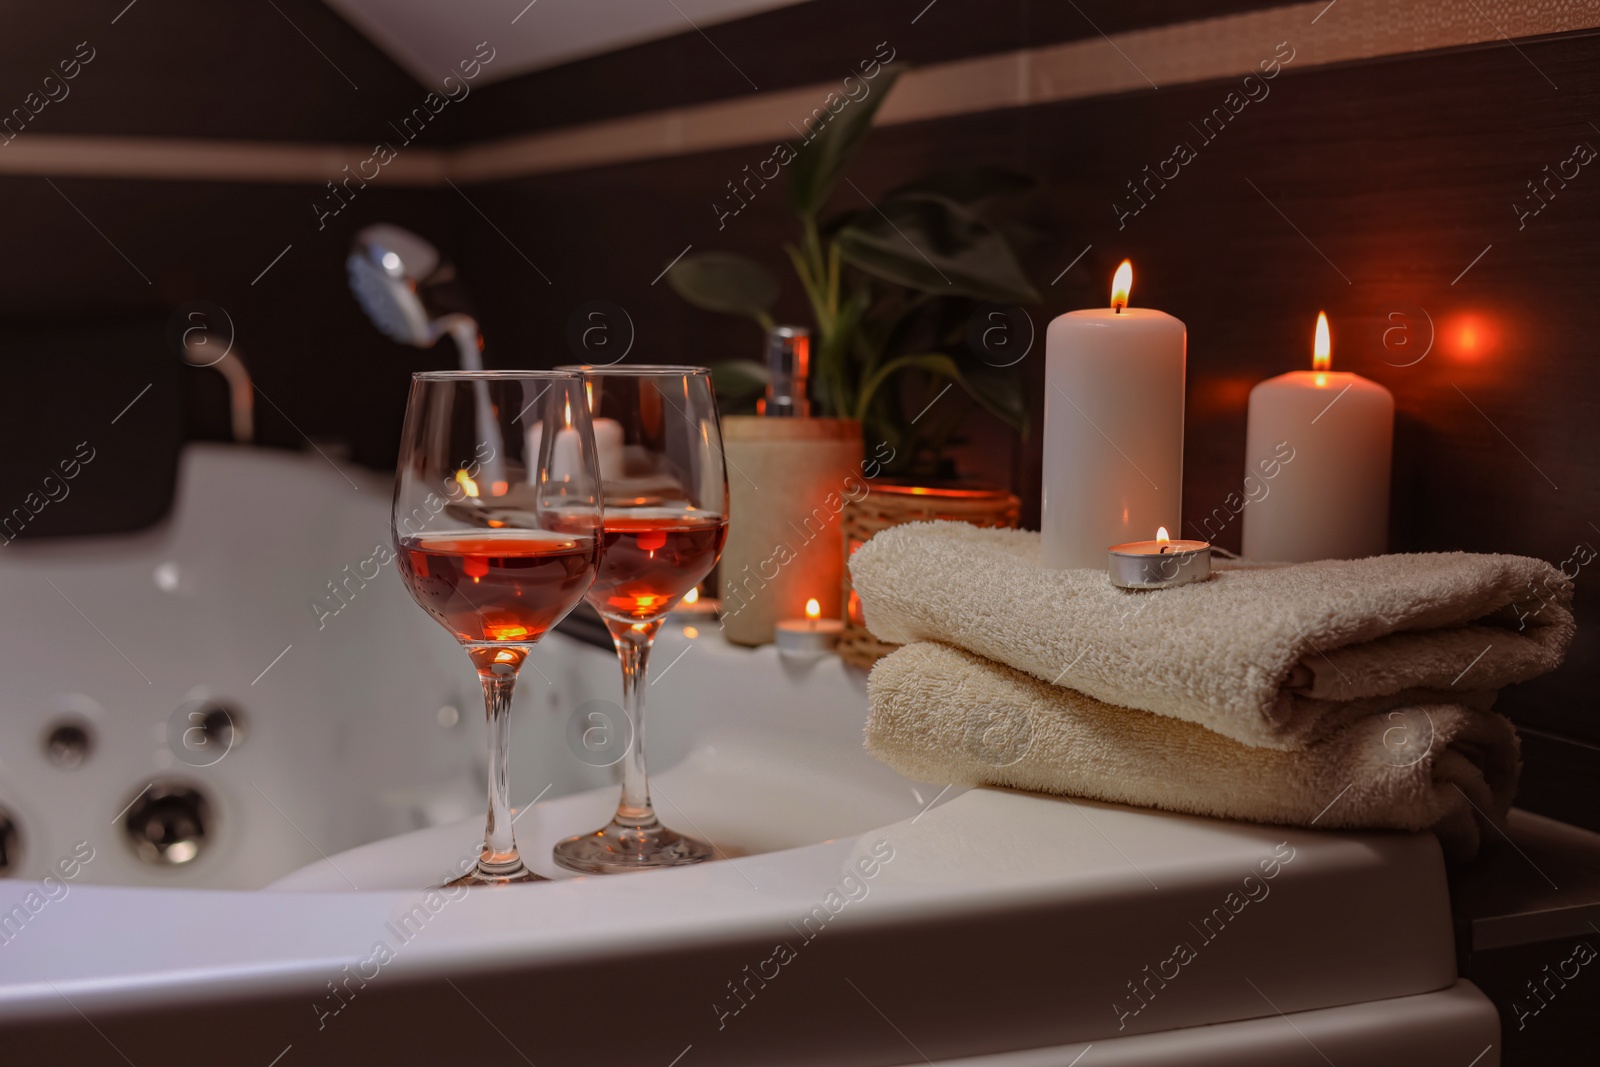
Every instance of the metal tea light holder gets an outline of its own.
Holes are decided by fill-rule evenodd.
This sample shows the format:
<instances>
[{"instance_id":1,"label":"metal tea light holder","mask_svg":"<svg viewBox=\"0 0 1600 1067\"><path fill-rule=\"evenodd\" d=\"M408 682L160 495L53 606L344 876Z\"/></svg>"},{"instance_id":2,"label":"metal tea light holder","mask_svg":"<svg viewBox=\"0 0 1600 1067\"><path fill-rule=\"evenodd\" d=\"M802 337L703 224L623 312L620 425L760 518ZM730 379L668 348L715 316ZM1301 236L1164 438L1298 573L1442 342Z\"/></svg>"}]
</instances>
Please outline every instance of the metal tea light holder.
<instances>
[{"instance_id":1,"label":"metal tea light holder","mask_svg":"<svg viewBox=\"0 0 1600 1067\"><path fill-rule=\"evenodd\" d=\"M1167 589L1208 580L1212 576L1211 561L1212 546L1207 542L1194 540L1170 540L1162 527L1156 540L1126 543L1112 546L1108 551L1108 573L1111 583L1118 588L1134 590Z\"/></svg>"}]
</instances>

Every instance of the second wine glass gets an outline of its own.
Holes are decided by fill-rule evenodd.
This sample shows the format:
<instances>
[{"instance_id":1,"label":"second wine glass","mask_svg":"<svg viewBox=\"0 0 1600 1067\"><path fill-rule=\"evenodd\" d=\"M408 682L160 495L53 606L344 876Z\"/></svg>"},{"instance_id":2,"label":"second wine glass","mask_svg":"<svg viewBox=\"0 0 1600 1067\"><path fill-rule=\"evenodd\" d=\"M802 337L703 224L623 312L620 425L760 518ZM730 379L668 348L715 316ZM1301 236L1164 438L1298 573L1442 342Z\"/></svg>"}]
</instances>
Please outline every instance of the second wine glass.
<instances>
[{"instance_id":1,"label":"second wine glass","mask_svg":"<svg viewBox=\"0 0 1600 1067\"><path fill-rule=\"evenodd\" d=\"M582 372L594 429L604 494L603 559L587 600L603 617L621 660L624 711L632 729L632 742L623 762L622 797L613 819L599 830L562 841L554 847L554 860L566 869L595 874L697 863L713 857L711 844L663 826L652 807L645 761L644 699L648 656L666 614L709 573L720 555L727 531L727 489L720 429L709 371L696 367L636 366L628 368L567 368Z\"/></svg>"}]
</instances>

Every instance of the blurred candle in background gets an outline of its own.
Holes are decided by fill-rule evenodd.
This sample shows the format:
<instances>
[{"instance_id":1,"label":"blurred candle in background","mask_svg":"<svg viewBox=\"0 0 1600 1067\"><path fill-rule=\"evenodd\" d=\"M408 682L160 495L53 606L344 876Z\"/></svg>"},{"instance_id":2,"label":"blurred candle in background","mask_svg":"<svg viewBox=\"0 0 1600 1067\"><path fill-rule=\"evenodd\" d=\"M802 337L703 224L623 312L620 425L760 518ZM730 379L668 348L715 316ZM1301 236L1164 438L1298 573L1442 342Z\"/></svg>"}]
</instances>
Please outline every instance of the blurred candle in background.
<instances>
[{"instance_id":1,"label":"blurred candle in background","mask_svg":"<svg viewBox=\"0 0 1600 1067\"><path fill-rule=\"evenodd\" d=\"M1250 502L1243 512L1242 556L1255 561L1289 562L1370 556L1386 551L1394 408L1393 395L1384 387L1357 374L1331 371L1331 340L1326 315L1319 312L1314 338L1313 370L1289 372L1257 384L1249 395L1246 476L1268 487L1265 496Z\"/></svg>"},{"instance_id":2,"label":"blurred candle in background","mask_svg":"<svg viewBox=\"0 0 1600 1067\"><path fill-rule=\"evenodd\" d=\"M1154 309L1128 307L1132 278L1131 262L1123 261L1114 278L1111 308L1073 311L1053 319L1047 331L1041 559L1046 568L1105 567L1108 547L1145 538L1159 526L1180 529L1185 385L1186 331L1182 321Z\"/></svg>"},{"instance_id":3,"label":"blurred candle in background","mask_svg":"<svg viewBox=\"0 0 1600 1067\"><path fill-rule=\"evenodd\" d=\"M597 460L602 479L614 480L624 478L624 433L620 423L610 418L594 418L591 423L595 440ZM553 443L551 470L557 474L576 469L579 451L577 432L569 427L559 430ZM537 478L537 459L543 436L543 423L533 423L526 431L526 455L530 482Z\"/></svg>"}]
</instances>

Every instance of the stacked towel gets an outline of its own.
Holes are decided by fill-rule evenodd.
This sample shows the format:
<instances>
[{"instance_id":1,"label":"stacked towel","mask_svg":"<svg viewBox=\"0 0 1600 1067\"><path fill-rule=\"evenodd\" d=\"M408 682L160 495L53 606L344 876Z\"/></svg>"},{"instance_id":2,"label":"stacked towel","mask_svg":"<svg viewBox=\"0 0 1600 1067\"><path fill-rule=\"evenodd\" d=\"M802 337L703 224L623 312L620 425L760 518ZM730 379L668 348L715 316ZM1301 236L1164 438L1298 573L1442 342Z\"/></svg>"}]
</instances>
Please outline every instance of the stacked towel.
<instances>
[{"instance_id":1,"label":"stacked towel","mask_svg":"<svg viewBox=\"0 0 1600 1067\"><path fill-rule=\"evenodd\" d=\"M851 559L852 577L874 634L910 646L881 662L872 674L867 744L872 753L904 772L926 779L1003 785L1259 821L1340 827L1436 828L1453 855L1475 852L1480 823L1503 818L1516 788L1516 739L1508 722L1488 711L1500 687L1554 669L1572 638L1571 584L1549 563L1520 557L1452 553L1393 556L1270 567L1222 567L1211 581L1158 592L1119 591L1096 570L1049 571L1038 565L1038 534L920 522L879 533Z\"/></svg>"}]
</instances>

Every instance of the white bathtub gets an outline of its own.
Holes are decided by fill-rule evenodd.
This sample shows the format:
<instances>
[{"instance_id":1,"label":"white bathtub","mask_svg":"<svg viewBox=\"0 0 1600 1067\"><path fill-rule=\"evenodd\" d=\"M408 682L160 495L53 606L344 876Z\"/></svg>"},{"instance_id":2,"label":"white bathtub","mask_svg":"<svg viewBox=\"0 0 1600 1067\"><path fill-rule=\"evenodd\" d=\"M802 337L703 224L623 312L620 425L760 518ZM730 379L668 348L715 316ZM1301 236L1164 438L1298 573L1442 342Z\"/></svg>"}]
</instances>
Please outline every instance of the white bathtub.
<instances>
[{"instance_id":1,"label":"white bathtub","mask_svg":"<svg viewBox=\"0 0 1600 1067\"><path fill-rule=\"evenodd\" d=\"M336 615L312 606L386 538L388 483L316 457L197 445L185 452L174 515L141 536L0 548L6 641L0 653L0 800L21 830L20 880L0 884L0 1046L6 1063L438 1063L477 1050L512 1061L625 1064L853 1064L1123 1065L1359 1062L1400 1065L1498 1063L1494 1007L1455 973L1442 861L1427 835L1317 834L997 791L944 789L903 780L861 752L864 678L830 658L803 665L671 625L654 654L649 745L662 817L723 845L734 860L624 877L576 878L548 863L554 840L599 825L614 800L612 768L590 766L569 742L568 725L589 701L616 699L618 671L610 652L552 634L525 669L513 729L514 785L524 857L557 882L472 892L418 919L426 885L475 847L482 824L483 732L475 677L455 642L412 604L391 572L351 586ZM1118 1015L1130 982L1282 842L1297 851L1272 895L1145 1011ZM153 779L203 789L216 817L205 848L187 864L152 866L125 839L126 808ZM208 698L239 709L243 738L220 758L185 748L186 708ZM87 723L95 742L83 764L68 770L45 758L41 735L63 719ZM774 965L775 944L804 939L797 962ZM371 964L378 941L397 949L393 961Z\"/></svg>"},{"instance_id":2,"label":"white bathtub","mask_svg":"<svg viewBox=\"0 0 1600 1067\"><path fill-rule=\"evenodd\" d=\"M480 691L469 663L453 639L412 603L393 571L370 560L387 538L390 483L356 468L338 470L318 455L201 445L184 452L174 512L162 526L137 536L12 544L0 551L0 595L7 639L0 654L0 800L21 832L21 859L12 876L38 879L85 839L96 853L74 879L82 884L258 889L327 854L434 823L480 817L484 804L485 742ZM553 798L613 781L614 772L578 758L568 742L568 721L585 702L618 699L619 673L613 654L556 633L539 647L522 677L513 727L516 799ZM682 626L669 626L655 660L650 743L658 769L679 761L714 716L737 732L775 725L767 713L793 698L759 700L750 710L699 706L687 681L705 672ZM137 857L118 818L151 782L189 784L208 796L213 822L199 856L179 865L153 865ZM44 738L60 723L85 723L92 738L88 758L66 770L44 757ZM859 708L835 707L790 724L798 734L826 734L858 749ZM235 746L208 742L191 715L206 700L234 709L242 736ZM863 758L859 769L879 782L893 777ZM909 786L895 791L907 806L918 796Z\"/></svg>"},{"instance_id":3,"label":"white bathtub","mask_svg":"<svg viewBox=\"0 0 1600 1067\"><path fill-rule=\"evenodd\" d=\"M357 468L340 472L317 456L201 444L183 453L175 510L163 525L135 536L10 544L0 551L0 603L4 603L6 640L0 656L1 801L22 833L20 877L39 877L78 841L89 839L96 852L77 880L87 883L227 888L256 888L328 852L414 827L422 812L458 816L477 804L473 776L481 773L471 673L448 637L414 608L389 567L372 582L350 579L347 606L319 621L311 603L330 596L326 583L345 581L386 537L387 485ZM125 846L117 817L152 780L194 783L210 797L215 824L200 855L184 865L151 867ZM206 744L186 712L208 698L238 709L242 739L230 750ZM53 723L86 721L93 742L87 759L73 769L58 768L42 755L43 739ZM462 708L459 724L441 728L440 708Z\"/></svg>"}]
</instances>

